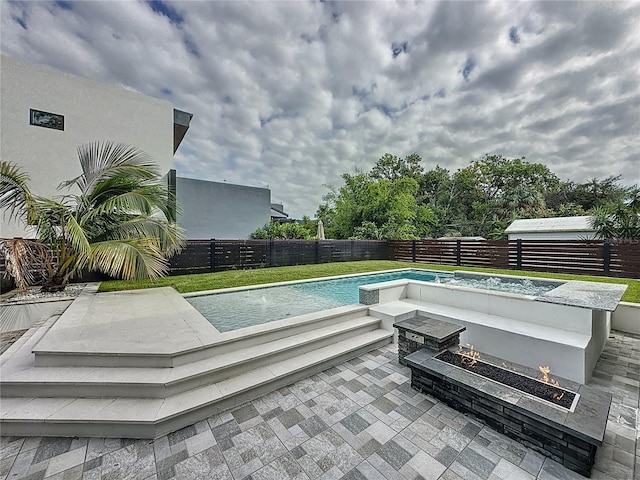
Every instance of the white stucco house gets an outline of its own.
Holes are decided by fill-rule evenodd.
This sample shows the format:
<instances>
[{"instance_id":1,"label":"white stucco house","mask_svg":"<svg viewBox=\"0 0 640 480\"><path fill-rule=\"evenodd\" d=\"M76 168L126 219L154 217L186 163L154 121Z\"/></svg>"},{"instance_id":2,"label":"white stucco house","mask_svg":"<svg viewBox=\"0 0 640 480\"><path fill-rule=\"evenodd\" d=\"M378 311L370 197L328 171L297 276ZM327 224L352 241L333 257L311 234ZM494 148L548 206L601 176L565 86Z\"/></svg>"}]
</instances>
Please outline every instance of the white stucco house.
<instances>
[{"instance_id":1,"label":"white stucco house","mask_svg":"<svg viewBox=\"0 0 640 480\"><path fill-rule=\"evenodd\" d=\"M56 188L63 181L73 178L81 173L76 150L79 145L95 141L109 140L130 145L144 150L158 163L161 173L166 173L172 166L173 156L189 127L192 115L174 108L170 102L127 90L118 86L105 84L45 67L2 56L0 60L0 135L2 160L15 162L29 174L31 190L38 195L51 196L58 194ZM32 232L26 227L0 216L0 237L32 236Z\"/></svg>"},{"instance_id":2,"label":"white stucco house","mask_svg":"<svg viewBox=\"0 0 640 480\"><path fill-rule=\"evenodd\" d=\"M505 231L508 235L508 240L577 240L594 239L596 231L591 226L592 216L574 216L570 217L536 218L534 219L518 219L513 221Z\"/></svg>"},{"instance_id":3,"label":"white stucco house","mask_svg":"<svg viewBox=\"0 0 640 480\"><path fill-rule=\"evenodd\" d=\"M0 56L0 105L1 159L19 164L30 177L30 188L35 194L49 197L58 195L57 186L63 181L73 178L81 173L76 147L90 142L108 140L133 146L146 152L158 163L161 175L165 176L168 187L177 195L181 210L178 221L189 239L247 239L252 232L268 223L272 214L269 189L178 177L173 169L173 157L190 126L192 114L174 108L171 102L141 94L115 85L108 85L96 81L7 57ZM34 237L33 229L11 221L0 213L0 238Z\"/></svg>"}]
</instances>

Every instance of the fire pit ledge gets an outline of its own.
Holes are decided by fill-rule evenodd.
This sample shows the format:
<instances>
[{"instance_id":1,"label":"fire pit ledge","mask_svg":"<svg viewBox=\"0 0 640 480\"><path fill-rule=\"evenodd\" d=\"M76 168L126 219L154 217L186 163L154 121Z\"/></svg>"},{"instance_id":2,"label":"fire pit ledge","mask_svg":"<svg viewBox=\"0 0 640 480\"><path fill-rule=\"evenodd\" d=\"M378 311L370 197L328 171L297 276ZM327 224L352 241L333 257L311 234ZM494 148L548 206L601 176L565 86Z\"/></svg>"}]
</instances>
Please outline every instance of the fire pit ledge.
<instances>
[{"instance_id":1,"label":"fire pit ledge","mask_svg":"<svg viewBox=\"0 0 640 480\"><path fill-rule=\"evenodd\" d=\"M530 395L434 358L440 351L422 349L407 355L403 359L411 370L411 384L413 388L436 398L464 413L470 413L501 433L585 476L590 477L597 447L602 446L612 395L589 386L561 380L562 384L573 384L579 396L574 412L561 408ZM523 371L528 368L510 364Z\"/></svg>"}]
</instances>

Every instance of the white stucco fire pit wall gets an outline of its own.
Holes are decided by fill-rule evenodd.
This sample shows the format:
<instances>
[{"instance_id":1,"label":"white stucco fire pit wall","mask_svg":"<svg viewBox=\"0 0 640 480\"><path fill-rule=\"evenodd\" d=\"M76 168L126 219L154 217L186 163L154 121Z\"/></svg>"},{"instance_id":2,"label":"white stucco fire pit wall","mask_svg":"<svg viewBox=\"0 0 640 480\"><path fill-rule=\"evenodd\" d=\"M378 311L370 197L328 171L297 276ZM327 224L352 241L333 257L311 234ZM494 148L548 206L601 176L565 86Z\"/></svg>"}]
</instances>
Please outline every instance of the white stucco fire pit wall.
<instances>
[{"instance_id":1,"label":"white stucco fire pit wall","mask_svg":"<svg viewBox=\"0 0 640 480\"><path fill-rule=\"evenodd\" d=\"M437 319L452 322L466 327L466 331L461 335L461 344L473 344L476 349L504 359L536 368L541 365L550 365L552 373L583 384L587 382L603 349L611 328L610 313L611 305L616 305L624 291L624 285L612 292L609 284L592 284L587 288L596 288L600 285L605 285L605 293L617 297L615 303L609 298L605 309L600 301L594 300L593 305L585 305L584 294L577 299L580 306L570 305L570 299L562 303L555 297L551 296L552 300L534 296L475 289L451 285L407 280L400 280L360 287L362 303L369 304L372 314L383 318L383 327L391 330L394 322L404 320L420 312ZM587 282L566 282L583 284Z\"/></svg>"}]
</instances>

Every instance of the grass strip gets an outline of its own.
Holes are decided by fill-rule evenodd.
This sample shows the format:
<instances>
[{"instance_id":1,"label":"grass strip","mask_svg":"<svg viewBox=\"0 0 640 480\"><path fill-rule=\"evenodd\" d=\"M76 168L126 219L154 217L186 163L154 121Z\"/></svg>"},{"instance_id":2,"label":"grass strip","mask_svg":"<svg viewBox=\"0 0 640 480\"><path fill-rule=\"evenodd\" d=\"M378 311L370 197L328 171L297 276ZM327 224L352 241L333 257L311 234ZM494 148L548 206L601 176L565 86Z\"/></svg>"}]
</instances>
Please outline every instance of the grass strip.
<instances>
[{"instance_id":1,"label":"grass strip","mask_svg":"<svg viewBox=\"0 0 640 480\"><path fill-rule=\"evenodd\" d=\"M368 272L404 268L417 268L444 271L464 270L492 274L499 274L568 280L589 281L629 285L621 300L629 302L640 303L640 280L632 279L554 273L496 269L413 263L382 260L368 260L370 261L344 262L244 270L234 270L211 273L165 277L154 281L125 281L117 280L101 282L99 292L105 292L171 286L181 293L188 293L192 292L280 282Z\"/></svg>"}]
</instances>

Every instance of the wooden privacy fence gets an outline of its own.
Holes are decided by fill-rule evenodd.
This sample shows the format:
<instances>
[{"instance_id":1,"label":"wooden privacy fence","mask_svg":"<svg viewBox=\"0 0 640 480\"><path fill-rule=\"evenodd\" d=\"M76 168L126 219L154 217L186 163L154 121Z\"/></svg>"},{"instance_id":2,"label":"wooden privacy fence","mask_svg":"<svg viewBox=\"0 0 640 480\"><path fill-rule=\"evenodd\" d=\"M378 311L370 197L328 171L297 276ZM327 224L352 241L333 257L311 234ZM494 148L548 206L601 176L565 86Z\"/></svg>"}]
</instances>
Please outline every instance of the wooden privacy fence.
<instances>
[{"instance_id":1,"label":"wooden privacy fence","mask_svg":"<svg viewBox=\"0 0 640 480\"><path fill-rule=\"evenodd\" d=\"M170 275L204 273L227 270L363 260L396 260L408 262L454 265L464 267L480 267L632 278L640 278L640 239L623 241L607 241L595 240L585 241L545 240L481 241L449 240L445 241L431 240L405 241L341 240L188 240L185 250L170 259ZM0 257L0 291L4 292L13 288L13 282L4 276L5 271L4 258ZM94 273L85 273L80 281L93 281L105 278Z\"/></svg>"},{"instance_id":2,"label":"wooden privacy fence","mask_svg":"<svg viewBox=\"0 0 640 480\"><path fill-rule=\"evenodd\" d=\"M390 241L391 259L401 261L475 267L481 267L562 273L632 278L640 278L640 240L613 240L609 241L595 240L522 240L476 241L454 240L441 241L435 240L420 240L416 241Z\"/></svg>"},{"instance_id":3,"label":"wooden privacy fence","mask_svg":"<svg viewBox=\"0 0 640 480\"><path fill-rule=\"evenodd\" d=\"M184 250L170 259L170 275L214 272L233 269L243 269L324 263L348 261L371 260L386 260L390 257L389 242L372 240L213 240L188 240Z\"/></svg>"}]
</instances>

